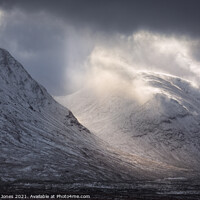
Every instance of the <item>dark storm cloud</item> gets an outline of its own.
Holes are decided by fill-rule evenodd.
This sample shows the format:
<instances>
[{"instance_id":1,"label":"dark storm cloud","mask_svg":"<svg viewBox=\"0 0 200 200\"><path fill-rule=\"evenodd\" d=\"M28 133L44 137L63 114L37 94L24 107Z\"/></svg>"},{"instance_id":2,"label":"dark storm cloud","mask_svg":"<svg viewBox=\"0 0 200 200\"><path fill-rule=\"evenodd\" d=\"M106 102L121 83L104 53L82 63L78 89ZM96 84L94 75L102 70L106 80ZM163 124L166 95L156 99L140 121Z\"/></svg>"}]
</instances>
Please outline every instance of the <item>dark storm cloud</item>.
<instances>
[{"instance_id":1,"label":"dark storm cloud","mask_svg":"<svg viewBox=\"0 0 200 200\"><path fill-rule=\"evenodd\" d=\"M200 14L199 10L200 4L200 0L41 0L36 0L32 1L24 0L0 0L1 5L8 9L18 7L28 12L46 11L61 18L65 21L71 22L80 26L87 26L92 27L97 30L106 31L116 31L126 33L128 33L141 28L152 29L157 31L168 32L186 33L195 36L200 36L200 28L199 24Z\"/></svg>"},{"instance_id":2,"label":"dark storm cloud","mask_svg":"<svg viewBox=\"0 0 200 200\"><path fill-rule=\"evenodd\" d=\"M19 60L33 77L48 88L51 93L56 94L62 93L65 89L61 81L65 78L63 72L66 68L65 63L65 38L66 36L65 29L60 21L54 18L47 14L41 13L33 14L35 13L27 14L19 10L15 10L6 12L1 21L0 26L0 41L1 47L6 49L18 60Z\"/></svg>"},{"instance_id":3,"label":"dark storm cloud","mask_svg":"<svg viewBox=\"0 0 200 200\"><path fill-rule=\"evenodd\" d=\"M30 13L28 16L20 12L15 12L11 14L9 12L5 18L4 18L6 22L10 22L4 24L6 25L2 28L1 32L7 35L7 40L12 39L10 40L15 39L24 49L25 50L41 51L49 47L53 47L58 41L60 44L59 37L60 39L64 37L63 30L64 30L60 24L55 22L55 21L52 22L50 17L48 15L40 14L34 14L30 15Z\"/></svg>"},{"instance_id":4,"label":"dark storm cloud","mask_svg":"<svg viewBox=\"0 0 200 200\"><path fill-rule=\"evenodd\" d=\"M148 30L166 34L174 34L187 35L193 38L200 38L200 28L199 24L200 14L199 10L200 4L200 0L0 0L0 11L3 10L4 14L2 18L0 17L0 47L9 50L24 66L34 78L42 84L54 95L60 95L68 93L71 88L69 80L74 74L73 69L79 69L74 72L81 71L84 61L91 52L96 43L101 42L109 43L118 33L129 36L134 32L140 30ZM193 51L194 58L200 61L200 57L198 49L199 45ZM67 74L65 69L69 69ZM78 78L82 76L81 72Z\"/></svg>"}]
</instances>

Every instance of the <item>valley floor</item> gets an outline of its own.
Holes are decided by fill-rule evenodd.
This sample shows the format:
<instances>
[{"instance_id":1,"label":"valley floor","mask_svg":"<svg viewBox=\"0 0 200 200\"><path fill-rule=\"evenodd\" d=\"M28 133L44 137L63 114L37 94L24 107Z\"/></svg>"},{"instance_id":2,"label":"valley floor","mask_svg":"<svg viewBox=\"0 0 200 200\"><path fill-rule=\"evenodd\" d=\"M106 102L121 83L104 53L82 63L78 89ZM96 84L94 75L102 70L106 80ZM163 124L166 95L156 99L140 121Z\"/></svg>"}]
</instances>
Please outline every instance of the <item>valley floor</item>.
<instances>
[{"instance_id":1,"label":"valley floor","mask_svg":"<svg viewBox=\"0 0 200 200\"><path fill-rule=\"evenodd\" d=\"M18 199L67 199L73 198L78 199L115 199L144 200L200 200L200 180L187 180L179 178L177 179L163 179L152 181L140 181L121 183L100 182L90 183L74 183L68 184L62 183L53 183L49 182L44 184L39 182L35 183L23 183L23 188L21 190L22 182L12 185L6 184L2 189L1 195L2 199L11 199L9 198L5 198L7 194L14 197L12 198L16 198L16 195L19 194ZM55 198L51 198L51 195L55 195ZM27 196L19 196L23 194ZM37 195L42 195L39 197L37 198ZM25 184L27 189L24 189ZM77 198L78 196L83 198ZM43 197L46 195L46 198ZM59 186L59 190L57 189Z\"/></svg>"}]
</instances>

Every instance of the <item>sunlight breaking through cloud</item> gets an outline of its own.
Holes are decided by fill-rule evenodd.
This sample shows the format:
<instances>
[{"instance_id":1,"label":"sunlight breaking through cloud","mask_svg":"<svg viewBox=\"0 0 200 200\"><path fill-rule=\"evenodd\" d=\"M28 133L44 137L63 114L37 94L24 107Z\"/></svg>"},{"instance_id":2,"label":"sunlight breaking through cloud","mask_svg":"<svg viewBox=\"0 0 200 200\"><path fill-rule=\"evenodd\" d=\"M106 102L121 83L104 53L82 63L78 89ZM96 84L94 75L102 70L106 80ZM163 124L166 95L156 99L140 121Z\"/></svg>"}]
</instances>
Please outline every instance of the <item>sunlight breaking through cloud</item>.
<instances>
[{"instance_id":1,"label":"sunlight breaking through cloud","mask_svg":"<svg viewBox=\"0 0 200 200\"><path fill-rule=\"evenodd\" d=\"M81 85L85 85L93 89L96 94L100 95L107 92L115 92L134 97L138 101L143 103L149 99L154 94L159 91L156 91L145 82L142 79L138 74L143 71L168 74L180 77L192 81L193 85L197 85L200 75L200 63L196 60L194 58L192 54L192 49L198 41L195 41L185 37L179 37L162 35L157 33L153 33L145 31L141 31L129 36L120 35L116 35L106 43L102 40L99 40L84 64L85 68L85 72L78 76L74 75L74 82L82 81Z\"/></svg>"},{"instance_id":2,"label":"sunlight breaking through cloud","mask_svg":"<svg viewBox=\"0 0 200 200\"><path fill-rule=\"evenodd\" d=\"M2 10L0 8L0 26L1 26L3 22L3 18L4 14Z\"/></svg>"}]
</instances>

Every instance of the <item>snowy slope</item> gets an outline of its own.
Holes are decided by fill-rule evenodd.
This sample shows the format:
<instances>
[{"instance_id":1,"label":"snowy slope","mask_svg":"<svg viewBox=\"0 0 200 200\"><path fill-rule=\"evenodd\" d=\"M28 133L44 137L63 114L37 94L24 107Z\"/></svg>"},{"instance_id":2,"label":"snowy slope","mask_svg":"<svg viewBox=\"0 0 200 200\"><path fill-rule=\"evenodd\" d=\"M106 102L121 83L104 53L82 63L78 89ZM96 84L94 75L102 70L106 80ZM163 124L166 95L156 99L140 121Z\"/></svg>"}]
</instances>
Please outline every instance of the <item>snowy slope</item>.
<instances>
[{"instance_id":1,"label":"snowy slope","mask_svg":"<svg viewBox=\"0 0 200 200\"><path fill-rule=\"evenodd\" d=\"M31 78L31 77L24 69L6 50L0 49L0 185L1 191L8 185L19 185L15 187L37 187L38 184L44 186L48 183L56 184L69 182L70 183L88 181L116 180L131 177L131 175L127 175L128 172L124 173L124 169L115 168L117 160L112 162L111 155L102 150L98 144L96 137L80 124L70 111L56 102L47 92L44 88Z\"/></svg>"},{"instance_id":2,"label":"snowy slope","mask_svg":"<svg viewBox=\"0 0 200 200\"><path fill-rule=\"evenodd\" d=\"M181 78L161 73L145 72L137 71L132 76L129 71L129 79L134 80L136 76L145 87L133 89L133 93L139 93L139 99L144 97L142 101L138 101L138 97L133 97L124 93L120 93L110 91L103 93L99 96L94 94L90 87L85 88L69 96L56 98L58 101L69 107L82 124L94 132L99 137L114 147L128 153L152 160L173 165L173 166L184 167L195 170L200 171L199 163L200 163L200 90L194 86L189 82Z\"/></svg>"},{"instance_id":3,"label":"snowy slope","mask_svg":"<svg viewBox=\"0 0 200 200\"><path fill-rule=\"evenodd\" d=\"M1 192L27 192L27 189L38 191L39 189L43 192L58 192L61 188L64 192L68 188L76 188L80 185L92 186L97 181L99 186L106 182L124 182L136 180L153 179L167 177L181 177L185 174L189 174L189 170L183 166L179 167L173 165L150 159L137 153L133 154L129 152L103 141L79 123L72 113L53 99L44 88L31 78L31 77L24 69L6 50L0 49L0 186ZM82 116L88 117L92 123L88 123L88 127L94 130L98 133L98 130L104 130L106 135L114 131L107 121L116 123L120 122L117 127L121 127L121 131L115 133L117 134L125 133L123 127L127 121L123 119L127 117L134 122L127 112L119 116L112 106L119 106L119 98L113 96L109 101L116 100L116 104L105 102L105 110L100 104L97 108L93 97L85 99L81 104L80 99L76 98L72 107L82 110ZM133 136L133 131L126 131L128 136ZM137 118L140 118L139 114L144 112L138 112ZM115 135L107 135L112 139ZM131 104L130 105L127 109L133 108ZM88 102L92 107L86 106ZM123 146L122 141L118 143ZM113 112L108 111L109 107ZM102 127L102 122L106 124ZM117 119L111 119L112 116Z\"/></svg>"}]
</instances>

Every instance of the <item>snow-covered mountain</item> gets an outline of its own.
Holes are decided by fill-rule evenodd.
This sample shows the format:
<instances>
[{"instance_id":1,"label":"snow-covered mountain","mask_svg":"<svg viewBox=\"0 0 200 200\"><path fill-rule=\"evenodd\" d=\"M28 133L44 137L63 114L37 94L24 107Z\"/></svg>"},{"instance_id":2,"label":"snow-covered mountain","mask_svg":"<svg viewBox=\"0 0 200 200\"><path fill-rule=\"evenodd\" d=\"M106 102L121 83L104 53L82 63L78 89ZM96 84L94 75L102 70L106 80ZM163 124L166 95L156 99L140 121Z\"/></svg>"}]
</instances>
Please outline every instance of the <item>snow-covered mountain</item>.
<instances>
[{"instance_id":1,"label":"snow-covered mountain","mask_svg":"<svg viewBox=\"0 0 200 200\"><path fill-rule=\"evenodd\" d=\"M121 151L142 157L148 159L179 167L185 167L192 170L200 171L199 162L200 164L200 90L190 82L175 76L165 74L146 71L134 71L132 75L130 70L128 76L128 81L132 83L133 87L132 93L130 96L130 87L120 89L118 92L111 90L107 92L101 92L100 96L94 92L89 86L69 96L57 98L59 102L69 107L82 124L91 130L100 138ZM104 90L107 90L112 83L105 83ZM122 87L119 85L124 83L124 79L116 87ZM139 84L134 84L135 78ZM101 79L102 82L107 80ZM128 94L125 90L129 90Z\"/></svg>"},{"instance_id":2,"label":"snow-covered mountain","mask_svg":"<svg viewBox=\"0 0 200 200\"><path fill-rule=\"evenodd\" d=\"M45 186L51 184L85 182L89 181L116 180L131 177L131 175L127 175L128 172L124 173L124 169L115 168L117 160L110 159L110 154L100 148L99 141L92 133L80 124L71 112L66 108L57 103L48 93L45 88L38 84L24 69L21 64L16 61L6 50L0 49L0 184L1 192L9 186L24 187L32 188Z\"/></svg>"},{"instance_id":3,"label":"snow-covered mountain","mask_svg":"<svg viewBox=\"0 0 200 200\"><path fill-rule=\"evenodd\" d=\"M198 121L198 97L195 89L188 91L191 87L181 80L177 80L176 86L170 86L171 92L177 95L177 100L171 100L163 94L158 94L150 101L139 107L129 100L110 94L102 99L101 103L95 101L94 97L83 91L69 97L70 106L87 126L96 132L95 134L83 126L79 122L69 110L55 101L48 93L44 87L37 83L11 55L5 49L0 49L0 193L25 193L29 192L56 193L62 191L77 191L81 188L114 188L113 191L109 190L105 192L115 194L117 188L124 187L125 195L127 187L133 188L133 195L135 191L135 187L140 188L139 195L141 195L143 190L150 187L148 182L142 180L154 180L158 178L183 177L188 177L192 174L196 174L193 169L188 169L188 166L181 166L172 162L185 155L195 165L199 158ZM164 86L162 78L146 74L145 77L163 91L169 91L167 79ZM173 111L169 112L159 110L158 104L152 107L153 101L158 101L167 107L173 105ZM173 137L170 127L176 124L177 130ZM178 99L184 95L190 96L191 101ZM169 158L169 162L164 162L162 158ZM105 133L110 140L105 141ZM151 112L156 112L153 119ZM141 180L139 187L136 180ZM184 102L184 108L179 102ZM179 130L184 130L181 136ZM94 193L97 189L89 190ZM167 77L172 81L176 79ZM184 120L182 124L179 119ZM191 123L196 125L190 127ZM178 116L175 109L178 109ZM166 140L170 144L165 144ZM127 145L122 143L127 141Z\"/></svg>"}]
</instances>

